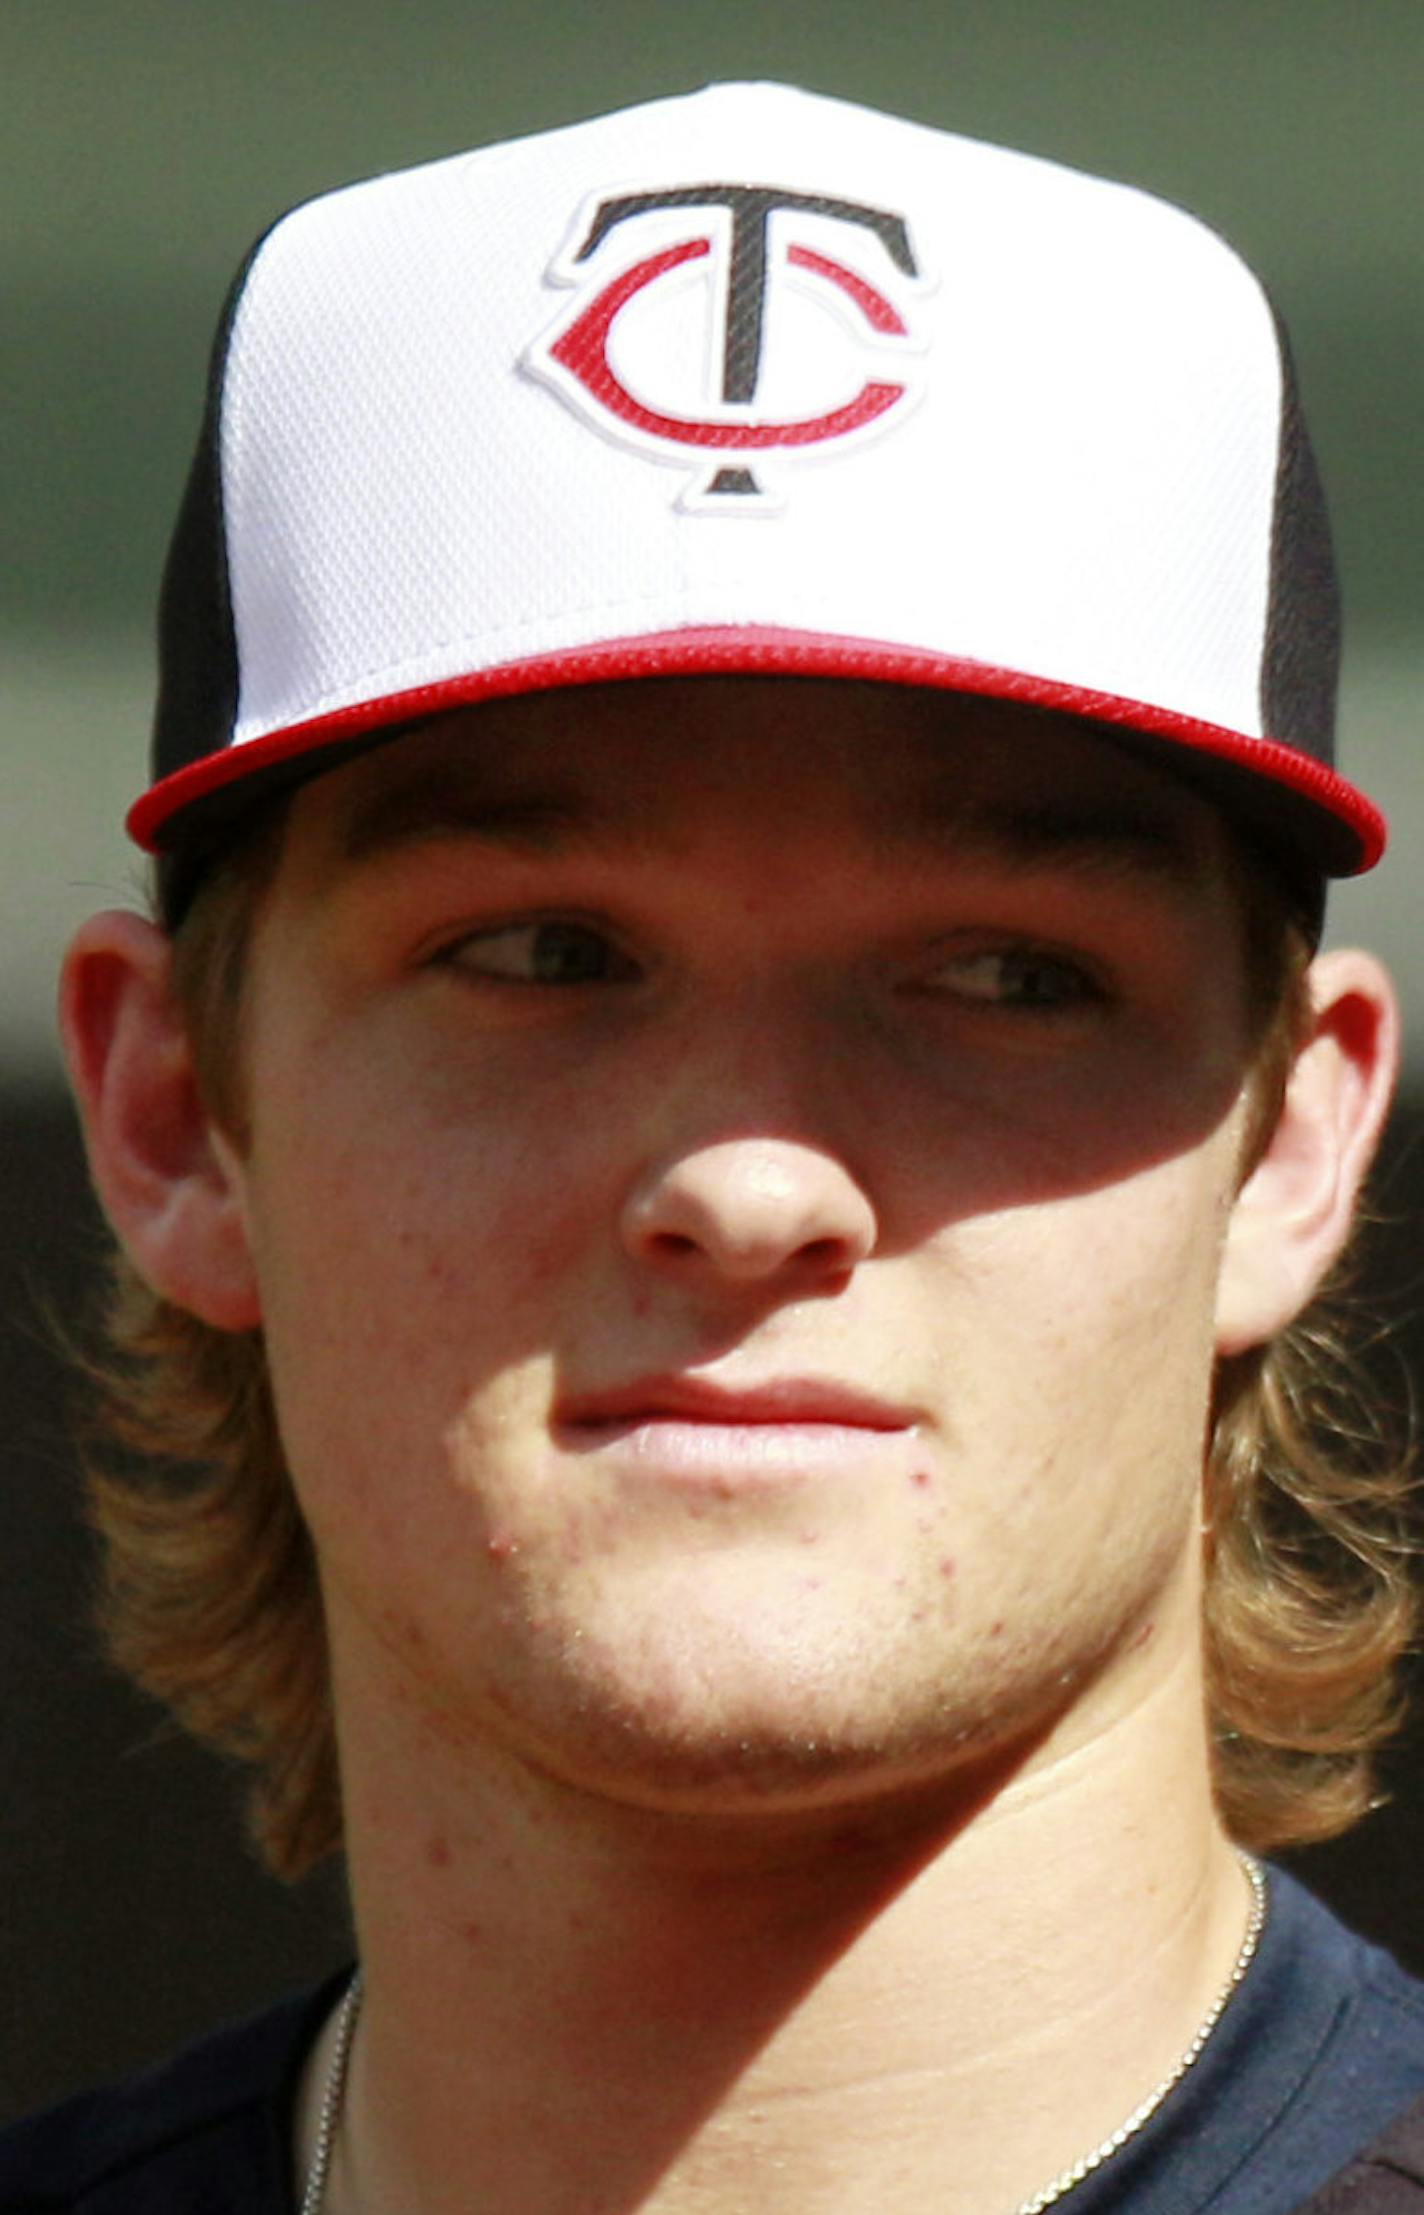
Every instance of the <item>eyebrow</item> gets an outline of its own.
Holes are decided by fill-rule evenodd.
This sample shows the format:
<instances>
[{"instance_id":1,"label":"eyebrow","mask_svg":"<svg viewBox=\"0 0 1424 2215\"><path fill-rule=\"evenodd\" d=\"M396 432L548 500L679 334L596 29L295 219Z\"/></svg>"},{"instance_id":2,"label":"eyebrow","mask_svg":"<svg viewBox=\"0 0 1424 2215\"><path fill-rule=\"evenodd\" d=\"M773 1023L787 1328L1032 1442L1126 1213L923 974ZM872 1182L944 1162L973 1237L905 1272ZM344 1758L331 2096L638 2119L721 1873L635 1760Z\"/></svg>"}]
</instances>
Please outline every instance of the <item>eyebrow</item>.
<instances>
[{"instance_id":1,"label":"eyebrow","mask_svg":"<svg viewBox=\"0 0 1424 2215\"><path fill-rule=\"evenodd\" d=\"M928 807L923 828L932 843L956 854L1027 873L1045 865L1099 877L1148 877L1185 887L1201 884L1207 870L1205 842L1179 822L1130 805L1011 800Z\"/></svg>"},{"instance_id":2,"label":"eyebrow","mask_svg":"<svg viewBox=\"0 0 1424 2215\"><path fill-rule=\"evenodd\" d=\"M466 774L434 772L367 797L351 811L340 841L341 858L348 862L366 862L393 850L449 838L469 838L508 850L535 854L608 843L613 829L587 802L551 792L530 791L514 794L481 791Z\"/></svg>"},{"instance_id":3,"label":"eyebrow","mask_svg":"<svg viewBox=\"0 0 1424 2215\"><path fill-rule=\"evenodd\" d=\"M1201 883L1206 870L1204 842L1175 820L1129 802L1008 797L966 800L938 785L908 801L901 797L865 825L868 841L884 854L922 851L927 858L958 859L1024 875L1047 867L1105 879L1148 878L1186 887ZM624 811L609 815L596 794L540 789L504 793L483 788L467 764L442 766L367 795L353 809L340 839L340 857L347 863L367 862L399 849L446 840L470 839L508 852L534 856L573 851L627 853L658 846L657 826Z\"/></svg>"}]
</instances>

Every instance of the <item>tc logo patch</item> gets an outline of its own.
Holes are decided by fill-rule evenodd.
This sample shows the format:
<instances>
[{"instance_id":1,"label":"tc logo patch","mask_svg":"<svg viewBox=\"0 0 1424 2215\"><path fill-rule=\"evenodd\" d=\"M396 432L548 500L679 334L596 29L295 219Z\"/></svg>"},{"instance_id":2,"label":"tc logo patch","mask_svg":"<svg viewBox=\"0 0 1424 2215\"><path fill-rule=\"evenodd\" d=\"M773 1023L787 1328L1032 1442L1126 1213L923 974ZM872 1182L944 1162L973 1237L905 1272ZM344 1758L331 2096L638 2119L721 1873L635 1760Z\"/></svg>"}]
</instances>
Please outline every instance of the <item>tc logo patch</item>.
<instances>
[{"instance_id":1,"label":"tc logo patch","mask_svg":"<svg viewBox=\"0 0 1424 2215\"><path fill-rule=\"evenodd\" d=\"M855 442L913 404L916 342L885 282L905 297L920 276L903 217L853 201L738 184L710 184L605 197L582 211L570 241L548 270L550 282L578 288L572 304L526 355L525 368L550 385L596 428L654 459L686 463L694 454L722 457L687 484L677 505L702 512L764 512L777 506L775 457Z\"/></svg>"}]
</instances>

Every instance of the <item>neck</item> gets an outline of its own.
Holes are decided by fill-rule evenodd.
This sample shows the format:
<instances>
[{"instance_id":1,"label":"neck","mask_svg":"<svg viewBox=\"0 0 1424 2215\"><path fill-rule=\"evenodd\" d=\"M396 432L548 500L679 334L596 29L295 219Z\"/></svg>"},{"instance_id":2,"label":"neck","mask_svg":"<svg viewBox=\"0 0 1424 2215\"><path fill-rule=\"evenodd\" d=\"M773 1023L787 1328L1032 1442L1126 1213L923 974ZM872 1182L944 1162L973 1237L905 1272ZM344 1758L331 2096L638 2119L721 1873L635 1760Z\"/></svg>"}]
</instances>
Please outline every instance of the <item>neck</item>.
<instances>
[{"instance_id":1,"label":"neck","mask_svg":"<svg viewBox=\"0 0 1424 2215\"><path fill-rule=\"evenodd\" d=\"M1111 2132L1175 2065L1228 1975L1247 1920L1247 1888L1210 1808L1198 1673L1178 1658L1093 1726L1080 1713L967 1793L901 1802L878 1813L717 1822L594 1805L525 1773L517 1790L464 1747L444 1781L426 1743L404 1776L389 1743L345 1748L355 1903L367 1994L327 2202L328 2215L447 2214L477 2206L488 2215L680 2215L774 2205L780 2215L841 2215L892 2196L904 2215L1010 2211Z\"/></svg>"}]
</instances>

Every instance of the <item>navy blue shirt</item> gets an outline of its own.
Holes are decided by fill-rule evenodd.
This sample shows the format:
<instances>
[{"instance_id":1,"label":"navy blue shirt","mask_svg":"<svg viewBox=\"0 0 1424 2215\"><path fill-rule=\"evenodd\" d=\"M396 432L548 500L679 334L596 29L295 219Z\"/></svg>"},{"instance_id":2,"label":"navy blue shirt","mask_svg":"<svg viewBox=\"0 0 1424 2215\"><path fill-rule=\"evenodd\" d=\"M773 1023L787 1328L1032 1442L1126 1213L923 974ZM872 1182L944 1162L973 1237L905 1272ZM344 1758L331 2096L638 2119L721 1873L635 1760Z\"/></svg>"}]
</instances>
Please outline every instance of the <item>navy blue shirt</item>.
<instances>
[{"instance_id":1,"label":"navy blue shirt","mask_svg":"<svg viewBox=\"0 0 1424 2215\"><path fill-rule=\"evenodd\" d=\"M1198 2061L1141 2131L1055 2206L1065 2215L1289 2215L1424 2089L1424 1987L1349 1932L1290 1878L1272 1871L1269 1913L1258 1954ZM301 2065L341 1985L339 1980L238 2028L220 2033L152 2072L63 2105L0 2133L0 2212L10 2215L295 2215L290 2130Z\"/></svg>"}]
</instances>

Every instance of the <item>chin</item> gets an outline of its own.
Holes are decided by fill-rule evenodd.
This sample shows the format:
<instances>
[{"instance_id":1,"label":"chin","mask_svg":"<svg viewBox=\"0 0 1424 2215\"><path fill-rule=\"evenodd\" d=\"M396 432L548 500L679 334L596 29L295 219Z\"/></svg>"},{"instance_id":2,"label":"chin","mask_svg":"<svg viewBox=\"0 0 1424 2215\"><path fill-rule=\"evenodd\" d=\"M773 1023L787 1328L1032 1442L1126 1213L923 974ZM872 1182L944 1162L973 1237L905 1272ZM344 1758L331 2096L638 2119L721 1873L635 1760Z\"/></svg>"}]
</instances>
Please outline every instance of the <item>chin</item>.
<instances>
[{"instance_id":1,"label":"chin","mask_svg":"<svg viewBox=\"0 0 1424 2215\"><path fill-rule=\"evenodd\" d=\"M934 1786L951 1794L979 1793L981 1776L1037 1741L1066 1695L1061 1670L1031 1686L1007 1684L988 1656L953 1653L902 1622L893 1637L878 1636L855 1611L821 1622L801 1611L720 1620L704 1607L665 1609L635 1625L625 1601L617 1627L566 1629L500 1690L504 1725L523 1735L541 1770L608 1798L684 1814L843 1809Z\"/></svg>"}]
</instances>

